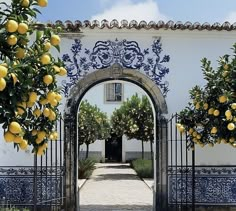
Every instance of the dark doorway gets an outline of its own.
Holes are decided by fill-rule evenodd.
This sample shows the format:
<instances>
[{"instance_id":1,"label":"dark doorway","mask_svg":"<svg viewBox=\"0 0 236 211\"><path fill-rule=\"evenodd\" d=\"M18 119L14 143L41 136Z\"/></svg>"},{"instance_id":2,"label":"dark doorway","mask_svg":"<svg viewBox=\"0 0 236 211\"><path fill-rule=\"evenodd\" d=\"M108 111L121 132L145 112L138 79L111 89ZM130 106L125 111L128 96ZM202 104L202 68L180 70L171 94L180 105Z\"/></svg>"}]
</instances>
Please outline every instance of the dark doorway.
<instances>
[{"instance_id":1,"label":"dark doorway","mask_svg":"<svg viewBox=\"0 0 236 211\"><path fill-rule=\"evenodd\" d=\"M106 140L105 147L105 156L106 162L121 162L122 160L122 137L114 134L112 134L111 137Z\"/></svg>"}]
</instances>

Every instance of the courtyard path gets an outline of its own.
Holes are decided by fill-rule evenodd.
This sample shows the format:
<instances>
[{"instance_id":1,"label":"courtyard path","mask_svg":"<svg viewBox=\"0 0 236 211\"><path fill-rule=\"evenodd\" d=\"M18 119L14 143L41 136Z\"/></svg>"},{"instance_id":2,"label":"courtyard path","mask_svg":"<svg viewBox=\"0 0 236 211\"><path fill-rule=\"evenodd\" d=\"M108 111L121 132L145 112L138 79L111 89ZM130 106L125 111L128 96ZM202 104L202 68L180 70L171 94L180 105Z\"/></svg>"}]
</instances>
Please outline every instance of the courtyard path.
<instances>
[{"instance_id":1,"label":"courtyard path","mask_svg":"<svg viewBox=\"0 0 236 211\"><path fill-rule=\"evenodd\" d=\"M141 211L152 211L152 206L153 196L152 191L148 187L143 181L139 179L134 170L129 167L129 164L122 164L107 163L103 164L97 164L97 167L90 179L85 183L80 192L80 211L126 211L130 210Z\"/></svg>"}]
</instances>

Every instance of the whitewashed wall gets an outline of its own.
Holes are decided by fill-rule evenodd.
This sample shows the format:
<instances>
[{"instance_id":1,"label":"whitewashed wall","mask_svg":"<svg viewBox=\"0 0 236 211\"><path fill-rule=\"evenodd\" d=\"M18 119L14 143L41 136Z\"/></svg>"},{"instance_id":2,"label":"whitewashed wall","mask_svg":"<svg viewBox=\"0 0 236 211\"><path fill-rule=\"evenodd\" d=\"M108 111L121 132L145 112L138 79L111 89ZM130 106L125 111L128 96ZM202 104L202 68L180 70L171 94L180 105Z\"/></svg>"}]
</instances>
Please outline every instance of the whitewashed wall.
<instances>
[{"instance_id":1,"label":"whitewashed wall","mask_svg":"<svg viewBox=\"0 0 236 211\"><path fill-rule=\"evenodd\" d=\"M204 82L201 70L201 63L200 61L204 56L211 60L214 67L216 67L219 56L233 53L230 49L235 41L236 33L235 31L209 31L205 30L201 31L175 30L175 31L160 29L162 30L137 30L117 29L113 29L92 29L94 30L86 29L82 30L80 34L70 34L68 33L63 36L60 55L54 52L54 55L61 57L65 53L69 53L72 43L75 38L81 38L82 43L84 48L92 49L97 40L122 40L124 39L136 41L142 49L151 48L154 39L161 37L163 53L170 55L170 61L167 66L170 68L170 72L165 79L165 80L169 82L169 92L166 99L168 110L167 118L173 113L180 111L187 103L189 99L188 90L196 84L204 85ZM227 145L220 145L214 148L210 148L196 149L197 159L197 163L202 164L236 164L235 158L235 149L234 149ZM1 140L0 147L0 165L9 165L7 164L23 165L31 163L30 157L28 152L15 153L15 151L12 144L5 144L3 139L2 130L0 133ZM60 108L63 113L65 102L65 98ZM58 77L58 84L60 85L62 80L66 80Z\"/></svg>"}]
</instances>

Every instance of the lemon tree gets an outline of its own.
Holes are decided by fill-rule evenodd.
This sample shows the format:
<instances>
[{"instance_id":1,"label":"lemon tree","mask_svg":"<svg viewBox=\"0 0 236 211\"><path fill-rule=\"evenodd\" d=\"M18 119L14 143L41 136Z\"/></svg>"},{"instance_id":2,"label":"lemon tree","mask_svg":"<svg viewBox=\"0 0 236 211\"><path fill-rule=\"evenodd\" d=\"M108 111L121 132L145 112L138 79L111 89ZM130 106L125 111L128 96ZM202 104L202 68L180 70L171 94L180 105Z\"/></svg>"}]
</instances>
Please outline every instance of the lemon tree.
<instances>
[{"instance_id":1,"label":"lemon tree","mask_svg":"<svg viewBox=\"0 0 236 211\"><path fill-rule=\"evenodd\" d=\"M107 139L110 135L110 126L108 118L106 114L107 113L102 112L96 105L92 105L86 100L81 102L79 109L78 119L79 123L78 133L79 145L86 144L86 158L88 158L89 149L89 145L93 143L97 140Z\"/></svg>"},{"instance_id":2,"label":"lemon tree","mask_svg":"<svg viewBox=\"0 0 236 211\"><path fill-rule=\"evenodd\" d=\"M210 61L205 58L202 61L202 67L204 78L206 81L206 85L202 88L198 86L193 87L190 91L190 95L191 101L188 106L179 113L179 123L176 125L181 132L186 132L186 133L193 147L194 143L203 147L207 145L212 146L218 143L226 143L236 148L236 43L233 47L233 56L225 55L219 59L218 66L216 70L213 69Z\"/></svg>"},{"instance_id":3,"label":"lemon tree","mask_svg":"<svg viewBox=\"0 0 236 211\"><path fill-rule=\"evenodd\" d=\"M152 150L152 144L154 139L154 125L152 108L148 98L144 95L145 96L140 97L136 94L129 99L128 99L122 104L120 108L116 109L113 113L111 119L111 125L113 132L119 136L126 135L130 139L136 139L142 141L142 158L144 158L144 142L150 142L151 150ZM152 157L152 151L151 152Z\"/></svg>"},{"instance_id":4,"label":"lemon tree","mask_svg":"<svg viewBox=\"0 0 236 211\"><path fill-rule=\"evenodd\" d=\"M53 47L60 51L60 38L58 34L59 28L52 29L41 24L34 24L40 7L47 7L48 0L12 0L10 5L3 2L0 3L0 62L0 123L4 130L4 138L6 142L14 143L15 148L25 150L30 144L33 148L32 152L42 155L47 147L48 140L57 140L57 134L55 130L55 122L59 117L59 112L58 107L62 98L60 91L57 86L57 76L65 76L67 72L61 60L52 56L50 49Z\"/></svg>"}]
</instances>

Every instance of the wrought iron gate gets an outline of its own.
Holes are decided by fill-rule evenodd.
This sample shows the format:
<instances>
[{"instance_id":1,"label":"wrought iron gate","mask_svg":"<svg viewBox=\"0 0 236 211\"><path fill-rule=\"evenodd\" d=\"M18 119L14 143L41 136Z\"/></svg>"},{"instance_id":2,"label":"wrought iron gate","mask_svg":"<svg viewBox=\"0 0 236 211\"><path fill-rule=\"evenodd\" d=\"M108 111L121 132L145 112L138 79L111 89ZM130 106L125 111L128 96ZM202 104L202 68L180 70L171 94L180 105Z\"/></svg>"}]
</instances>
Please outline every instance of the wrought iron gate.
<instances>
[{"instance_id":1,"label":"wrought iron gate","mask_svg":"<svg viewBox=\"0 0 236 211\"><path fill-rule=\"evenodd\" d=\"M64 136L63 132L64 126L64 122L62 118L57 122L56 128L58 132L58 140L48 142L48 148L45 153L42 157L38 156L32 154L32 166L0 166L0 209L3 208L7 209L10 208L27 208L27 210L49 210L62 210L64 202L64 160L63 156L64 152Z\"/></svg>"},{"instance_id":2,"label":"wrought iron gate","mask_svg":"<svg viewBox=\"0 0 236 211\"><path fill-rule=\"evenodd\" d=\"M191 146L187 137L187 134L179 133L176 128L177 118L177 114L172 116L170 120L167 122L169 130L168 131L168 171L167 175L168 187L168 206L169 210L195 210L195 196L194 192L195 188L195 152L193 146Z\"/></svg>"},{"instance_id":3,"label":"wrought iron gate","mask_svg":"<svg viewBox=\"0 0 236 211\"><path fill-rule=\"evenodd\" d=\"M194 190L195 180L195 154L194 150L190 149L190 146L186 136L186 134L180 134L177 130L176 126L177 120L177 114L171 117L169 121L164 118L157 122L159 130L157 140L157 156L159 156L156 169L157 169L156 206L156 210L170 211L181 210L195 210Z\"/></svg>"}]
</instances>

